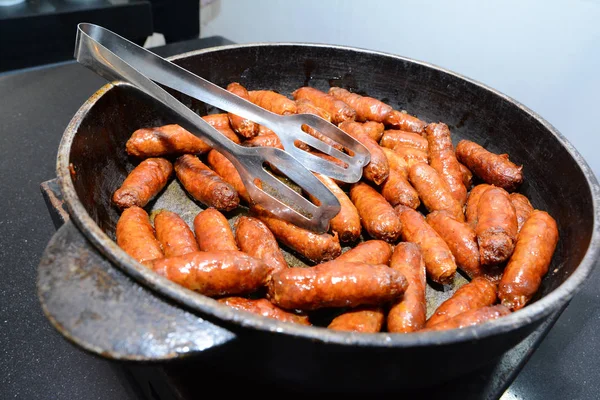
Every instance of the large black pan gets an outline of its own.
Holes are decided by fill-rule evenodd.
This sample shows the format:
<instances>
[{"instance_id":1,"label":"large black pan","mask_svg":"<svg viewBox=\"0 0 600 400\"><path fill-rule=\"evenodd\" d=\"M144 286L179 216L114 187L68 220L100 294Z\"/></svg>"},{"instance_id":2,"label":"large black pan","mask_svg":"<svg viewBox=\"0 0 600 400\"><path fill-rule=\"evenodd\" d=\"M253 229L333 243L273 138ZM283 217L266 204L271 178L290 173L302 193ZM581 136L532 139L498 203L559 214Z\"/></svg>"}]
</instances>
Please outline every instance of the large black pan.
<instances>
[{"instance_id":1,"label":"large black pan","mask_svg":"<svg viewBox=\"0 0 600 400\"><path fill-rule=\"evenodd\" d=\"M455 142L464 138L476 141L493 152L508 153L515 162L524 164L525 182L521 189L537 208L546 210L558 220L560 239L552 264L535 301L522 310L490 323L457 331L404 334L359 334L330 331L324 328L297 326L233 310L209 298L184 289L156 275L131 259L113 242L118 212L111 204L111 196L133 166L124 149L126 141L135 129L170 122L165 111L134 89L126 85L106 86L84 104L65 131L59 150L57 170L62 192L72 219L84 236L115 266L159 297L169 299L179 307L209 320L235 334L238 346L224 345L223 362L227 362L227 351L246 351L246 365L230 366L258 376L267 366L272 378L284 382L352 389L401 387L407 385L424 385L448 379L476 368L511 348L569 301L589 274L599 257L600 223L600 195L596 178L580 155L552 126L530 110L506 96L469 79L428 64L392 55L358 49L323 45L285 44L259 44L226 46L184 54L173 59L181 66L221 86L237 80L250 89L273 89L286 94L306 84L326 91L332 84L381 99L397 109L405 109L426 121L443 121L450 126ZM172 206L182 213L194 211L179 203L195 204L177 194L175 188L166 190L152 207ZM212 111L202 103L182 98L192 109L202 114ZM66 253L74 251L68 239L62 238ZM94 348L95 353L103 354L103 349ZM144 336L132 340L144 341Z\"/></svg>"}]
</instances>

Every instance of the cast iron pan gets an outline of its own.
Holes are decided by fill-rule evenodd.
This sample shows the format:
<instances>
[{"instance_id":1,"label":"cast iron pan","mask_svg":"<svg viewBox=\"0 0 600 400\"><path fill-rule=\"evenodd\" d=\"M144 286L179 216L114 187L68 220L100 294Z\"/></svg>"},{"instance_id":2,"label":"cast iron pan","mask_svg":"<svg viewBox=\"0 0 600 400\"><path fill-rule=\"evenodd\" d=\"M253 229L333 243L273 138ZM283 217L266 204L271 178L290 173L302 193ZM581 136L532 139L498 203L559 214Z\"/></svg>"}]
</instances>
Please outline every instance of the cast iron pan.
<instances>
[{"instance_id":1,"label":"cast iron pan","mask_svg":"<svg viewBox=\"0 0 600 400\"><path fill-rule=\"evenodd\" d=\"M67 337L91 352L115 359L153 361L195 356L220 355L210 361L227 363L229 353L245 352L247 364L229 366L233 372L285 384L349 390L383 390L407 386L424 386L464 375L509 350L572 298L598 260L600 187L587 164L566 139L541 117L512 99L477 82L429 64L397 56L353 48L326 45L277 43L224 46L188 53L172 58L177 64L221 86L236 80L250 89L271 89L287 94L304 84L326 91L332 84L383 100L395 108L406 110L428 122L442 121L449 124L455 143L464 138L476 141L493 152L510 154L511 160L524 165L525 184L520 189L536 208L548 211L558 221L560 238L549 273L544 279L538 297L524 309L487 324L454 331L401 334L360 334L294 325L235 310L179 286L151 272L124 253L114 241L118 210L111 204L110 197L136 163L125 153L125 143L135 129L170 123L168 112L126 84L105 85L80 108L63 135L56 166L61 188L72 222L61 228L48 247L40 265L39 289L41 301L51 322ZM148 208L169 208L190 222L200 209L174 181ZM429 313L465 280L458 276L453 286L429 288ZM200 102L178 95L185 104L202 115L216 111ZM295 265L301 261L288 252L288 260Z\"/></svg>"}]
</instances>

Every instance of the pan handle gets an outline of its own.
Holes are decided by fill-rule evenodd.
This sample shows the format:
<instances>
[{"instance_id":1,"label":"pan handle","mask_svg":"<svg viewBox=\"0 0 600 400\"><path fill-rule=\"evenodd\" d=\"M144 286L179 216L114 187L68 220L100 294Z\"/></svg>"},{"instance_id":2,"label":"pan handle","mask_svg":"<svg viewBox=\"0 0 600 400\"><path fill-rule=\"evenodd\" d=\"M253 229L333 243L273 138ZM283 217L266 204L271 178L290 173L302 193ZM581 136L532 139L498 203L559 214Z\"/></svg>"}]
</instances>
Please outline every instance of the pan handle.
<instances>
[{"instance_id":1,"label":"pan handle","mask_svg":"<svg viewBox=\"0 0 600 400\"><path fill-rule=\"evenodd\" d=\"M236 336L232 333L176 306L139 285L116 268L98 252L71 221L67 221L58 230L49 242L39 262L37 284L38 296L45 314L54 327L69 340L78 346L101 357L118 360L147 361L160 361L186 357L232 341Z\"/></svg>"}]
</instances>

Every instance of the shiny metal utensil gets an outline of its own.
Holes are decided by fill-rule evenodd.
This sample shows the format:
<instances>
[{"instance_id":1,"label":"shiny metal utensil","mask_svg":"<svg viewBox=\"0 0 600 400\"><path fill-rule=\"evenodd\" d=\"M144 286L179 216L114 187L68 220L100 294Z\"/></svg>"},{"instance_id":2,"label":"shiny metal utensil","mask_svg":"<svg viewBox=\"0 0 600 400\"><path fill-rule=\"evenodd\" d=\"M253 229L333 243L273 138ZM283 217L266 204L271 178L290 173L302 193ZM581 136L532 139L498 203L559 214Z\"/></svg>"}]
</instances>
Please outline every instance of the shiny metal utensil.
<instances>
[{"instance_id":1,"label":"shiny metal utensil","mask_svg":"<svg viewBox=\"0 0 600 400\"><path fill-rule=\"evenodd\" d=\"M326 232L329 222L340 210L340 204L336 197L313 175L312 171L349 183L356 182L361 178L363 167L370 161L370 154L363 145L332 124L315 115L303 114L280 116L255 105L102 27L81 22L78 26L74 58L80 63L108 80L121 80L127 82L164 105L172 118L183 127L200 137L230 160L238 171L253 202L262 206L275 215L302 227L318 232ZM277 133L286 151L265 147L245 147L238 145L221 134L199 116L160 87L157 83L166 86L211 105L263 125ZM264 168L265 163L280 172L318 200L314 204L283 183ZM310 126L344 146L352 155L345 154L314 137L303 132L301 128L303 124ZM346 168L302 150L293 144L297 139L348 164Z\"/></svg>"}]
</instances>

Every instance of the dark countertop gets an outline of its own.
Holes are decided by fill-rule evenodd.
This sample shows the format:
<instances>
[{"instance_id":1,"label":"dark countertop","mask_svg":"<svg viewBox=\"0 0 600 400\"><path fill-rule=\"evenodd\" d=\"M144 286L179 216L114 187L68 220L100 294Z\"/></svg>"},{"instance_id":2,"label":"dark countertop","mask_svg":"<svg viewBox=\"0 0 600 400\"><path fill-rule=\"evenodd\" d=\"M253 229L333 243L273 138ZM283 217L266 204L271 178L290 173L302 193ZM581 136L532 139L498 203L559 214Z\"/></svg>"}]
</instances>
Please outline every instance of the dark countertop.
<instances>
[{"instance_id":1,"label":"dark countertop","mask_svg":"<svg viewBox=\"0 0 600 400\"><path fill-rule=\"evenodd\" d=\"M55 229L40 192L40 183L55 177L56 152L64 129L79 106L106 81L74 62L0 75L0 178L4 211L0 217L0 261L3 271L0 288L0 398L43 399L139 399L139 394L131 383L131 377L121 366L90 355L70 344L49 324L42 312L36 294L36 269L41 255ZM600 368L600 344L595 336L600 327L600 296L596 288L600 286L600 271L597 267L583 288L576 296L502 398L542 399L555 398L583 399L596 398L600 390L597 372ZM215 37L168 46L156 51L163 55L175 54L194 48L206 47L229 43L226 39Z\"/></svg>"}]
</instances>

